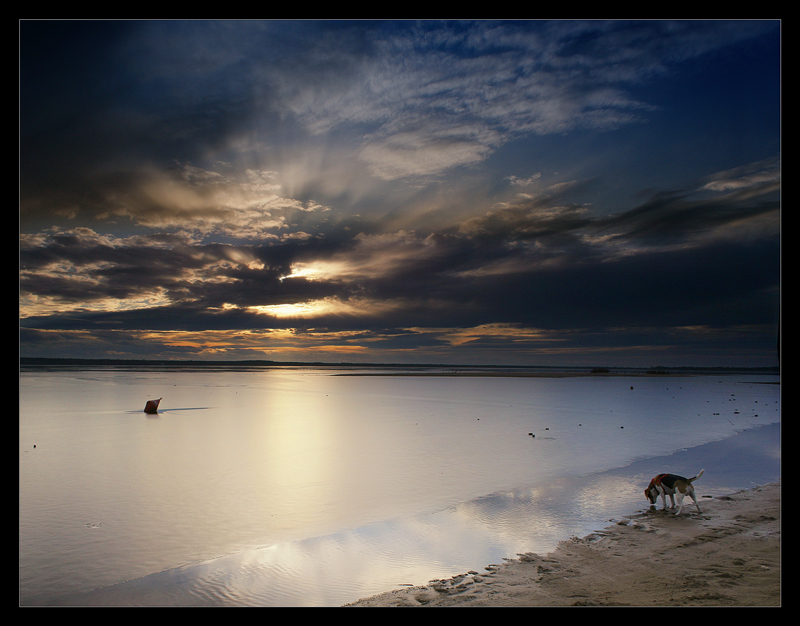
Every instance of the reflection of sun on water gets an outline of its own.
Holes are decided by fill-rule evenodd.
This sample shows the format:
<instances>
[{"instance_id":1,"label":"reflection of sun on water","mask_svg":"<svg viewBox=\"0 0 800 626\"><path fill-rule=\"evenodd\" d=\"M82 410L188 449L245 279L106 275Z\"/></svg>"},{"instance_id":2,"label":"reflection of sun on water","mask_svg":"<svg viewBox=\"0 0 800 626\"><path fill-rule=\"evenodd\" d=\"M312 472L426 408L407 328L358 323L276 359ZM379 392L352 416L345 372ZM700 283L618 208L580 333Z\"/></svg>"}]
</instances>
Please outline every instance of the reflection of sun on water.
<instances>
[{"instance_id":1,"label":"reflection of sun on water","mask_svg":"<svg viewBox=\"0 0 800 626\"><path fill-rule=\"evenodd\" d=\"M325 404L325 397L318 394L290 393L267 399L265 404L266 412L260 445L262 450L260 470L267 497L273 500L266 505L275 516L272 520L280 527L292 528L326 521L323 516L332 495L329 486L330 476L335 473L336 458L332 458L330 441L335 435Z\"/></svg>"}]
</instances>

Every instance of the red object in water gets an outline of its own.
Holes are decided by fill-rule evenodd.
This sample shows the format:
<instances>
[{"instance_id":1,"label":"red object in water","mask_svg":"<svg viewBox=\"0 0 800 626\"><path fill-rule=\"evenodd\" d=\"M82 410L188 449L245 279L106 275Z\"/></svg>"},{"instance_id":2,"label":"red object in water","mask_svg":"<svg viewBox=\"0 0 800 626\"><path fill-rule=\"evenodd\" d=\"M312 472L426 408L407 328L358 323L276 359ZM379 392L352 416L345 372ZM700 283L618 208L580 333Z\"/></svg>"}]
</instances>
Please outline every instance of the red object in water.
<instances>
[{"instance_id":1,"label":"red object in water","mask_svg":"<svg viewBox=\"0 0 800 626\"><path fill-rule=\"evenodd\" d=\"M154 400L148 400L145 406L144 411L146 413L153 414L157 413L158 407L160 402L162 398Z\"/></svg>"}]
</instances>

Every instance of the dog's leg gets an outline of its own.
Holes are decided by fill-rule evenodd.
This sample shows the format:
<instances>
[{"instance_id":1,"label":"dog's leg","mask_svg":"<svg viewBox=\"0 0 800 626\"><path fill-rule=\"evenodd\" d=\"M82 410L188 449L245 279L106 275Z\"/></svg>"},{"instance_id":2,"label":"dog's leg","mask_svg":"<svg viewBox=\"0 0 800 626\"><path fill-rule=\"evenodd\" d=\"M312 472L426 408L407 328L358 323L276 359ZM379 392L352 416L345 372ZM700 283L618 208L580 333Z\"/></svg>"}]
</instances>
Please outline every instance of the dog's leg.
<instances>
[{"instance_id":1,"label":"dog's leg","mask_svg":"<svg viewBox=\"0 0 800 626\"><path fill-rule=\"evenodd\" d=\"M699 473L689 481L688 489L687 490L689 494L694 502L697 508L698 512L701 512L699 505L696 498L694 489L693 482L700 478L704 473L704 469L701 469Z\"/></svg>"},{"instance_id":2,"label":"dog's leg","mask_svg":"<svg viewBox=\"0 0 800 626\"><path fill-rule=\"evenodd\" d=\"M666 500L666 493L662 486L658 488L659 492L661 496L662 502L662 510L666 510L667 509Z\"/></svg>"},{"instance_id":3,"label":"dog's leg","mask_svg":"<svg viewBox=\"0 0 800 626\"><path fill-rule=\"evenodd\" d=\"M690 489L688 493L694 502L696 506L699 513L701 513L702 512L700 508L694 492L694 489Z\"/></svg>"},{"instance_id":4,"label":"dog's leg","mask_svg":"<svg viewBox=\"0 0 800 626\"><path fill-rule=\"evenodd\" d=\"M684 495L681 491L677 490L676 489L675 496L677 497L678 505L678 509L675 513L675 515L680 515L683 509L683 503Z\"/></svg>"}]
</instances>

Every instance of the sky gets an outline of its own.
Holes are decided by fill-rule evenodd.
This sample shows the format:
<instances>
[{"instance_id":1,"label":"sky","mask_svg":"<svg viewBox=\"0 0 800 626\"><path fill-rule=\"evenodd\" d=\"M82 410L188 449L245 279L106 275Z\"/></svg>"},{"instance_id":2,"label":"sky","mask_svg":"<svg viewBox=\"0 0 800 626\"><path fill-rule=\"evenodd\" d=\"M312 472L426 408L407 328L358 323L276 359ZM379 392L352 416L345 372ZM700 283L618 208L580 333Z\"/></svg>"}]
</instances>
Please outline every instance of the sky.
<instances>
[{"instance_id":1,"label":"sky","mask_svg":"<svg viewBox=\"0 0 800 626\"><path fill-rule=\"evenodd\" d=\"M777 21L537 21L312 21L24 21L19 22L19 282L20 356L47 357L562 366L777 366L780 287L781 22Z\"/></svg>"}]
</instances>

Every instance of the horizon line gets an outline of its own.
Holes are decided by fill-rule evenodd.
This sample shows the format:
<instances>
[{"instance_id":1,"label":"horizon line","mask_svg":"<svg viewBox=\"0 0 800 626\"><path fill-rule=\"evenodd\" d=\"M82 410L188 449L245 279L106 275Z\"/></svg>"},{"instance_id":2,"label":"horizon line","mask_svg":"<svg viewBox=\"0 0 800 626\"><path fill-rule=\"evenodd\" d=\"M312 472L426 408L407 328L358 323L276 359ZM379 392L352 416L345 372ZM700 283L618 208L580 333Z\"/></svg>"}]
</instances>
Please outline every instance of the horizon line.
<instances>
[{"instance_id":1,"label":"horizon line","mask_svg":"<svg viewBox=\"0 0 800 626\"><path fill-rule=\"evenodd\" d=\"M409 368L472 368L511 369L538 369L561 370L569 369L642 370L750 370L780 371L780 365L768 366L700 366L690 365L668 366L659 365L649 366L611 366L598 364L592 365L530 365L484 364L467 363L463 364L441 363L367 363L347 361L278 361L266 359L228 359L212 360L190 359L173 359L163 360L142 358L66 357L41 357L19 356L20 365L94 364L99 365L155 365L164 367L185 365L200 366L312 366L377 368L382 367Z\"/></svg>"}]
</instances>

